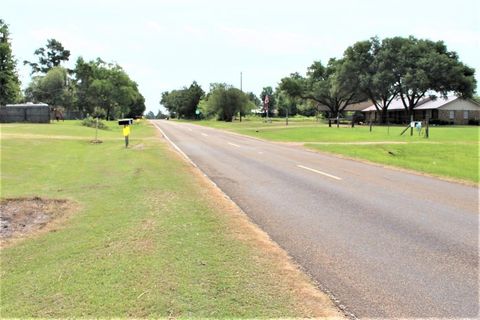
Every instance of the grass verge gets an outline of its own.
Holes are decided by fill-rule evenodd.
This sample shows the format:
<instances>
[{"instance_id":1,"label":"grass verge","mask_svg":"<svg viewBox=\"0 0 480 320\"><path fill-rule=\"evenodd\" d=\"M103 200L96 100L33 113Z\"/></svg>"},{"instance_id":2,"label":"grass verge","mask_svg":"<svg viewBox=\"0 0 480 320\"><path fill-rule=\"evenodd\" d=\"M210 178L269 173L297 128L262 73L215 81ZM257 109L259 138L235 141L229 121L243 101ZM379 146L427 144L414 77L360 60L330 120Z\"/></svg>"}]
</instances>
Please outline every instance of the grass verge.
<instances>
[{"instance_id":1,"label":"grass verge","mask_svg":"<svg viewBox=\"0 0 480 320\"><path fill-rule=\"evenodd\" d=\"M307 278L292 266L284 252L269 242L265 235L256 229L202 178L156 137L154 129L146 124L133 127L129 150L125 149L120 127L110 123L111 130L98 132L101 144L88 143L94 136L94 129L82 127L76 121L47 125L15 124L1 126L1 197L7 198L36 196L53 199L69 199L79 204L79 210L68 217L63 226L19 242L1 251L1 297L0 314L4 317L244 317L302 317L339 315L330 301L313 287Z\"/></svg>"}]
</instances>

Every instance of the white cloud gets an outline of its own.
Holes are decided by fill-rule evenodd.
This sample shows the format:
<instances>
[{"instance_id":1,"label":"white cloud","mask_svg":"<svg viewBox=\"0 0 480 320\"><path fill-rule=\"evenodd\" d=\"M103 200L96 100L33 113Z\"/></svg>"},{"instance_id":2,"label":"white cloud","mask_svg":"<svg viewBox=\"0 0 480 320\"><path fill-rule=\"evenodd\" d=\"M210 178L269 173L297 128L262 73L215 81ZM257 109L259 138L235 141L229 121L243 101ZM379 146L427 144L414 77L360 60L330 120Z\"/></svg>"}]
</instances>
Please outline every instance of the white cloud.
<instances>
[{"instance_id":1,"label":"white cloud","mask_svg":"<svg viewBox=\"0 0 480 320\"><path fill-rule=\"evenodd\" d=\"M153 31L160 34L165 32L166 30L167 29L158 23L158 22L150 20L145 23L147 30Z\"/></svg>"},{"instance_id":2,"label":"white cloud","mask_svg":"<svg viewBox=\"0 0 480 320\"><path fill-rule=\"evenodd\" d=\"M220 29L228 39L230 43L240 47L247 48L267 54L300 54L309 52L309 51L318 49L327 44L330 50L340 46L334 38L324 34L321 38L309 35L286 31L274 30L263 30L243 28L233 27L221 27Z\"/></svg>"},{"instance_id":3,"label":"white cloud","mask_svg":"<svg viewBox=\"0 0 480 320\"><path fill-rule=\"evenodd\" d=\"M184 32L190 37L192 37L198 40L202 40L206 38L208 36L208 32L205 28L201 28L190 25L187 25L183 27L183 32Z\"/></svg>"}]
</instances>

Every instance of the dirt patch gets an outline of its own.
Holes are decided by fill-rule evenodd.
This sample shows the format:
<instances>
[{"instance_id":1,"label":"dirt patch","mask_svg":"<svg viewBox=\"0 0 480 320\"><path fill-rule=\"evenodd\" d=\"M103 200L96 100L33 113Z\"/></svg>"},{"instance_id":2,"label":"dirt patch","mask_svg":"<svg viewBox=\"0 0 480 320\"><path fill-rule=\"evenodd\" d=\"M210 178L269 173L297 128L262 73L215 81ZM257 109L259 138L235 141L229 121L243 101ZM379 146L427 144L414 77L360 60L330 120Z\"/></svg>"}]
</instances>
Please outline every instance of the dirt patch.
<instances>
[{"instance_id":1,"label":"dirt patch","mask_svg":"<svg viewBox=\"0 0 480 320\"><path fill-rule=\"evenodd\" d=\"M145 147L143 143L138 144L131 147L133 148L130 149L135 150L144 150Z\"/></svg>"},{"instance_id":2,"label":"dirt patch","mask_svg":"<svg viewBox=\"0 0 480 320\"><path fill-rule=\"evenodd\" d=\"M71 201L60 199L44 199L38 197L24 198L0 199L0 248L8 246L20 239L24 239L40 232L53 231L54 222L56 222L70 213L75 206Z\"/></svg>"}]
</instances>

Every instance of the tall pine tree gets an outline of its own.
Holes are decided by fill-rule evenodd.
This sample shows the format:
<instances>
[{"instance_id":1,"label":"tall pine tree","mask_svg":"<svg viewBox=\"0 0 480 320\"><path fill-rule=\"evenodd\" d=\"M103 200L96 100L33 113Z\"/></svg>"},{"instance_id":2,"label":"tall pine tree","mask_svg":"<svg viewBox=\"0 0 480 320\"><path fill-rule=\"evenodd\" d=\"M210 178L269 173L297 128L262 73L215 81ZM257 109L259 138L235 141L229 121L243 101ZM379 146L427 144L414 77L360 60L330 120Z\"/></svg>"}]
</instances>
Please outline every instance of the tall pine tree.
<instances>
[{"instance_id":1,"label":"tall pine tree","mask_svg":"<svg viewBox=\"0 0 480 320\"><path fill-rule=\"evenodd\" d=\"M21 98L21 94L20 83L16 69L16 62L12 54L11 43L10 44L8 25L0 18L0 105L5 105L8 103L13 103L18 102Z\"/></svg>"}]
</instances>

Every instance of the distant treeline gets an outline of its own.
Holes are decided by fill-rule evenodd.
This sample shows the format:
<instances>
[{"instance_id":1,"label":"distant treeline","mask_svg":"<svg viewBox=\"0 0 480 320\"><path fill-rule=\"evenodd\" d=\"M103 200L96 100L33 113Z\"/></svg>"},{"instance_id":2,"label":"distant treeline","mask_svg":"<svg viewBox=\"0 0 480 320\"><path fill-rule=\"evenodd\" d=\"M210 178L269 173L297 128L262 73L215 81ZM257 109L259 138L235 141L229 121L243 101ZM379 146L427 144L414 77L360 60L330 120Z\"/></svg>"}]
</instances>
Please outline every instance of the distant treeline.
<instances>
[{"instance_id":1,"label":"distant treeline","mask_svg":"<svg viewBox=\"0 0 480 320\"><path fill-rule=\"evenodd\" d=\"M264 87L259 97L252 93L244 93L230 85L224 84L211 84L209 93L205 94L201 87L194 82L190 87L163 93L160 103L165 107L172 117L185 118L216 118L220 120L231 121L234 115L243 115L253 112L262 113L265 117L268 110L269 116L276 115L282 116L299 114L309 116L313 115L326 108L330 117L340 116L347 106L368 100L385 116L390 103L397 98L401 100L409 115L420 101L427 96L436 96L445 97L449 94L455 94L464 98L474 98L476 86L475 70L461 62L456 52L448 50L443 41L435 41L420 39L411 36L387 38L382 40L375 37L365 41L359 41L345 50L342 59L331 58L325 66L319 61L314 61L304 76L297 72L281 79L274 91L270 86ZM268 95L268 108L264 102Z\"/></svg>"}]
</instances>

